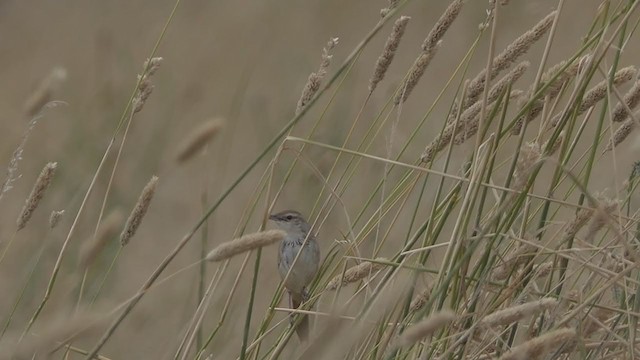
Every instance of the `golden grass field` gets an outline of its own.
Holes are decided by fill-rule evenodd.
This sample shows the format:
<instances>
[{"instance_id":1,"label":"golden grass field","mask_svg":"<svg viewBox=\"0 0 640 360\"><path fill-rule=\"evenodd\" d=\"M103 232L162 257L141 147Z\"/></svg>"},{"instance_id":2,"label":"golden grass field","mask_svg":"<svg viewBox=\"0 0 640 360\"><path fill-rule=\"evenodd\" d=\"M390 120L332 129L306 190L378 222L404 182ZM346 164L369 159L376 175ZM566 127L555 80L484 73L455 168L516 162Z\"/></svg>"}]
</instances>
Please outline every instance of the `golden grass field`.
<instances>
[{"instance_id":1,"label":"golden grass field","mask_svg":"<svg viewBox=\"0 0 640 360\"><path fill-rule=\"evenodd\" d=\"M183 1L7 2L0 4L0 117L0 166L12 180L0 199L0 359L83 359L94 349L102 359L632 359L640 357L637 341L639 272L637 176L631 175L640 149L637 130L612 151L605 151L617 128L616 110L631 129L640 116L630 93L639 82L638 0L569 0L511 1L492 10L489 1L466 0L438 39L434 57L404 103L393 99L407 89L404 81L429 34L453 1L402 1L384 18L380 13L388 1L317 1L219 2ZM201 261L212 248L242 235L274 228L265 215L288 208L300 210L314 226L324 259L304 310L314 314L311 342L301 344L290 326L277 270L277 244L217 262ZM510 44L555 10L539 38L489 78L492 86L520 64L526 72L492 99L483 85L473 102L458 104L473 89L464 87ZM370 94L369 81L393 25L402 15L411 17L385 77ZM330 38L339 38L316 97L301 114L296 106L310 74L318 71L323 50ZM158 186L134 236L122 247L120 234L145 185L155 174ZM58 163L50 185L23 228L16 225L41 170L50 162ZM434 159L420 160L425 147L445 131L447 121L460 144L445 142ZM329 291L327 283L368 259L374 262L359 278ZM176 158L203 123L210 133L187 160ZM540 112L521 133L510 132L512 126L538 104ZM154 89L139 111L131 114L146 78ZM151 57L163 57L154 75L143 64ZM59 225L49 228L50 214L64 209ZM443 321L429 334L419 327L430 320ZM138 292L152 274L159 275L147 291ZM465 112L474 103L479 110L464 123ZM51 78L51 71L64 72L64 79ZM507 320L501 310L519 313ZM556 73L544 73L565 60ZM425 289L425 304L415 305ZM634 110L629 118L622 104ZM14 155L24 140L21 156ZM93 246L104 235L102 247Z\"/></svg>"}]
</instances>

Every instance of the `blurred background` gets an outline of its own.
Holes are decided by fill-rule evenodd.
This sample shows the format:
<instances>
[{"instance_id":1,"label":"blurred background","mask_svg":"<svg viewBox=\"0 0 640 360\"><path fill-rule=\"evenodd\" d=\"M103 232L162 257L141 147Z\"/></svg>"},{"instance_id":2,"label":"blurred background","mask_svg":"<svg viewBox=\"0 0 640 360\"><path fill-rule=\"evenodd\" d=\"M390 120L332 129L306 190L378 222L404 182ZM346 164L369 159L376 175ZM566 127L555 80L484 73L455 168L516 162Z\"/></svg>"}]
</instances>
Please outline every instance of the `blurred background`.
<instances>
[{"instance_id":1,"label":"blurred background","mask_svg":"<svg viewBox=\"0 0 640 360\"><path fill-rule=\"evenodd\" d=\"M165 59L153 79L155 90L132 124L107 205L107 213L117 208L127 215L145 184L154 173L160 178L158 191L137 235L122 252L96 304L106 311L132 295L187 231L192 228L202 213L201 195L206 186L210 205L291 118L309 73L317 69L323 47L331 37L339 37L329 76L377 22L386 1L218 1L182 0L156 54ZM7 242L15 231L15 220L40 170L49 161L59 162L55 182L28 227L19 232L0 269L0 320L8 313L23 283L34 253L44 242L48 244L33 285L29 287L8 331L20 331L40 301L57 254L140 73L174 5L174 1L3 1L0 5L0 162L5 168L30 121L23 104L54 68L65 68L67 76L53 97L66 104L47 110L28 137L18 172L22 176L0 202L0 242ZM152 291L119 328L102 352L113 359L160 358L172 353L196 305L197 267L191 267ZM395 156L441 90L478 35L478 25L486 19L487 1L469 1L445 38L442 48L402 110L391 152ZM381 110L420 51L420 44L450 1L412 1L397 14L412 17L393 64L366 107L353 137L359 140ZM364 51L327 110L323 121L312 139L340 147L366 96L368 80L391 27L391 21ZM111 170L102 173L72 238L70 253L64 258L59 286L42 314L46 317L68 308L77 284L77 248L92 235ZM548 62L554 65L577 51L601 3L595 0L567 0ZM252 194L273 152L240 185L209 220L209 248L233 237L245 207L255 198ZM497 52L555 8L557 0L513 1L502 10L496 47ZM274 209L294 208L308 214L323 185L308 167L299 164ZM191 130L211 117L225 118L226 126L205 155L179 167L174 160L178 145ZM238 354L238 346L219 346L240 343L251 273L243 273L229 316L238 318L227 325L212 346L222 351L215 358L231 358ZM354 217L384 169L384 164L364 161L344 199L347 211ZM279 280L275 271L276 247L265 249L255 310L266 309ZM411 164L439 130L451 102L438 103L428 123L400 160ZM345 232L343 210L336 207L321 231L324 252ZM89 274L88 292L94 290L120 244L114 238ZM235 277L225 276L211 308L205 333L214 327ZM293 135L305 137L328 103L335 85L293 130ZM197 261L201 257L199 235L182 252L163 277ZM337 154L310 146L305 154L325 175ZM535 74L545 41L539 41L525 57L534 64L516 87L526 89ZM625 145L618 150L619 181L625 179L637 147ZM471 62L467 77L473 77L486 64L487 40L485 35ZM386 157L390 131L387 125L367 153ZM285 152L274 173L276 190L295 154ZM51 233L45 229L51 210L66 210L62 224ZM622 57L621 65L638 65L638 47L629 47ZM596 189L613 186L616 177L604 176L590 184ZM246 230L256 231L261 221L259 209ZM116 153L112 150L106 163L112 167ZM230 269L240 269L241 260L233 260ZM456 86L451 86L444 95L452 95ZM91 347L92 340L78 346ZM262 199L257 209L266 208Z\"/></svg>"}]
</instances>

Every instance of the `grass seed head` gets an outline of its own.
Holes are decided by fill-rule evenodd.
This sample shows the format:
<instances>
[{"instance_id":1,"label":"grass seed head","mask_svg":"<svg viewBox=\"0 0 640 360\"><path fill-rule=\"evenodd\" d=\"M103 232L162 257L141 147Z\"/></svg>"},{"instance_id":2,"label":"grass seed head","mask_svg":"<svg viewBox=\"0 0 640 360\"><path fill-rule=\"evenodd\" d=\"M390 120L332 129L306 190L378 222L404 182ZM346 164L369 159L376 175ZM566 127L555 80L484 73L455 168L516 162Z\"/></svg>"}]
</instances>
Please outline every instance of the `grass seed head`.
<instances>
[{"instance_id":1,"label":"grass seed head","mask_svg":"<svg viewBox=\"0 0 640 360\"><path fill-rule=\"evenodd\" d=\"M614 108L612 117L614 122L620 122L624 121L628 118L629 114L627 110L627 106L632 111L640 102L640 79L634 83L632 88L625 95L624 99L624 104L620 103Z\"/></svg>"},{"instance_id":2,"label":"grass seed head","mask_svg":"<svg viewBox=\"0 0 640 360\"><path fill-rule=\"evenodd\" d=\"M176 161L181 164L187 162L202 150L221 129L223 126L223 121L219 119L214 119L205 122L191 132L180 146L176 157Z\"/></svg>"},{"instance_id":3,"label":"grass seed head","mask_svg":"<svg viewBox=\"0 0 640 360\"><path fill-rule=\"evenodd\" d=\"M127 245L132 237L134 236L144 217L149 207L155 192L158 180L158 176L153 176L144 188L135 206L130 215L120 236L120 241L122 246Z\"/></svg>"},{"instance_id":4,"label":"grass seed head","mask_svg":"<svg viewBox=\"0 0 640 360\"><path fill-rule=\"evenodd\" d=\"M283 230L268 230L261 232L246 235L224 243L219 245L215 248L206 256L206 260L216 262L225 260L242 253L258 248L270 245L280 241L287 235Z\"/></svg>"},{"instance_id":5,"label":"grass seed head","mask_svg":"<svg viewBox=\"0 0 640 360\"><path fill-rule=\"evenodd\" d=\"M408 16L402 16L395 22L391 33L386 42L382 53L377 60L375 68L369 84L369 92L372 93L375 89L380 81L382 81L394 57L403 35L410 19Z\"/></svg>"},{"instance_id":6,"label":"grass seed head","mask_svg":"<svg viewBox=\"0 0 640 360\"><path fill-rule=\"evenodd\" d=\"M18 231L24 228L38 206L44 196L52 181L57 167L57 162L51 162L46 164L36 181L29 196L26 200L22 210L17 220L17 229Z\"/></svg>"},{"instance_id":7,"label":"grass seed head","mask_svg":"<svg viewBox=\"0 0 640 360\"><path fill-rule=\"evenodd\" d=\"M452 311L444 310L429 317L406 329L399 337L397 341L397 346L401 347L411 345L433 334L433 333L456 319L456 316Z\"/></svg>"},{"instance_id":8,"label":"grass seed head","mask_svg":"<svg viewBox=\"0 0 640 360\"><path fill-rule=\"evenodd\" d=\"M500 310L486 316L480 321L479 326L486 328L492 328L492 327L508 325L521 320L529 316L543 311L552 309L558 305L557 300L552 298L544 298L539 300L538 300Z\"/></svg>"},{"instance_id":9,"label":"grass seed head","mask_svg":"<svg viewBox=\"0 0 640 360\"><path fill-rule=\"evenodd\" d=\"M55 228L58 224L61 218L65 211L63 210L57 211L53 210L51 214L49 220L49 225L50 229L51 229Z\"/></svg>"},{"instance_id":10,"label":"grass seed head","mask_svg":"<svg viewBox=\"0 0 640 360\"><path fill-rule=\"evenodd\" d=\"M546 355L556 351L562 347L564 348L572 346L576 339L577 335L575 329L566 328L562 328L557 330L549 332L525 342L511 349L511 351L503 355L499 360L531 360L542 359Z\"/></svg>"},{"instance_id":11,"label":"grass seed head","mask_svg":"<svg viewBox=\"0 0 640 360\"><path fill-rule=\"evenodd\" d=\"M331 280L329 282L326 287L326 290L335 290L340 286L359 281L369 276L378 270L384 267L384 265L380 263L367 261L364 261L359 264L347 269L345 273L336 276ZM383 258L379 258L375 260L386 261L388 260Z\"/></svg>"}]
</instances>

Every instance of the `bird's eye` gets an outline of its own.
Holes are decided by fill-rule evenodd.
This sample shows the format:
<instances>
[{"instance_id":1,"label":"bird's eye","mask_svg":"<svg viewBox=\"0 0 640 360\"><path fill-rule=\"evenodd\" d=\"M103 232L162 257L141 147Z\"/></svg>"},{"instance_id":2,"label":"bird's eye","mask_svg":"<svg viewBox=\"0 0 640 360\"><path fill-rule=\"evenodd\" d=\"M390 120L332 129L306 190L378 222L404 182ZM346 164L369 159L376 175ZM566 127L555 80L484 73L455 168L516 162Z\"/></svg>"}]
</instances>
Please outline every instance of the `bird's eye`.
<instances>
[{"instance_id":1,"label":"bird's eye","mask_svg":"<svg viewBox=\"0 0 640 360\"><path fill-rule=\"evenodd\" d=\"M288 220L292 220L293 216L291 215L287 215L289 216L286 216L287 221Z\"/></svg>"}]
</instances>

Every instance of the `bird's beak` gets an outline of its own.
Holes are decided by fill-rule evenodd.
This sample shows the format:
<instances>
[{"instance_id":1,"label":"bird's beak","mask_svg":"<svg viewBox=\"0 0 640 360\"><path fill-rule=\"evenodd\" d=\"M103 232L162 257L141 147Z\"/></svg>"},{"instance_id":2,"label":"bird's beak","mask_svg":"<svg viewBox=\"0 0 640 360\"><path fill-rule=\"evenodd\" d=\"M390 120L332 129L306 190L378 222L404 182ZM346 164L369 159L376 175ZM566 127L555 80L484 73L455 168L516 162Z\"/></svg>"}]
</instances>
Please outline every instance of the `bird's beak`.
<instances>
[{"instance_id":1,"label":"bird's beak","mask_svg":"<svg viewBox=\"0 0 640 360\"><path fill-rule=\"evenodd\" d=\"M277 216L275 215L270 215L269 218L270 220L275 221L277 220Z\"/></svg>"}]
</instances>

